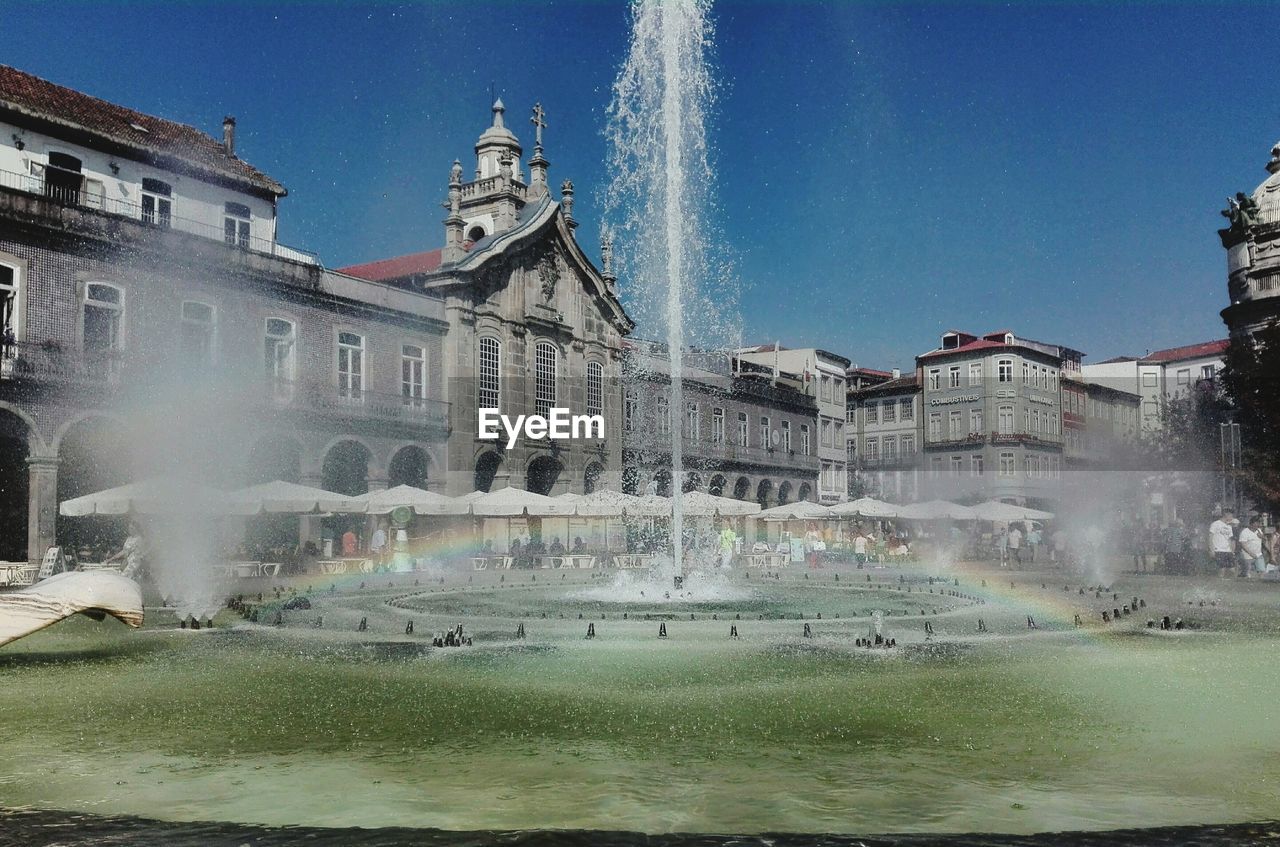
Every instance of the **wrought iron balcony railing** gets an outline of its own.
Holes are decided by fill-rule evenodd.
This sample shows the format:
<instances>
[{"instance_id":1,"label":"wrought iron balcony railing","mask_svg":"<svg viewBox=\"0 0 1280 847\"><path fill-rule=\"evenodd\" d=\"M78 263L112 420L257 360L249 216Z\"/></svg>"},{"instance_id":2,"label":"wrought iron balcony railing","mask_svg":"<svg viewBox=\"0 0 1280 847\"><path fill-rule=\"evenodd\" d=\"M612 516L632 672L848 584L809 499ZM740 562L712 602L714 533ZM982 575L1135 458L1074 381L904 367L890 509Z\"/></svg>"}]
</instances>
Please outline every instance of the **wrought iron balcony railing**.
<instances>
[{"instance_id":1,"label":"wrought iron balcony railing","mask_svg":"<svg viewBox=\"0 0 1280 847\"><path fill-rule=\"evenodd\" d=\"M310 265L319 264L316 254L280 244L273 239L244 234L238 229L233 231L223 223L213 224L181 217L157 208L145 208L136 203L108 196L88 188L83 174L46 165L44 175L24 174L0 169L0 187L45 197L61 205L77 207L129 218L147 226L186 233L225 243L234 247Z\"/></svg>"}]
</instances>

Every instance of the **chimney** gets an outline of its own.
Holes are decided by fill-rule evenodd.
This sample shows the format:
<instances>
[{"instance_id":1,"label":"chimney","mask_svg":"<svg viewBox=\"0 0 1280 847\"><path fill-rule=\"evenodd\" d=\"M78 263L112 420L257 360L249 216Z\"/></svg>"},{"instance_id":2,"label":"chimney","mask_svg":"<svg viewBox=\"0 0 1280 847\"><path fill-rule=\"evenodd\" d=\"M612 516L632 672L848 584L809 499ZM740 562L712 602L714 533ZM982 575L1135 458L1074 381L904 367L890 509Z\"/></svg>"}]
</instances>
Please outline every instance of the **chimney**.
<instances>
[{"instance_id":1,"label":"chimney","mask_svg":"<svg viewBox=\"0 0 1280 847\"><path fill-rule=\"evenodd\" d=\"M892 379L896 380L901 377L901 369L896 367L891 369Z\"/></svg>"},{"instance_id":2,"label":"chimney","mask_svg":"<svg viewBox=\"0 0 1280 847\"><path fill-rule=\"evenodd\" d=\"M223 123L223 143L224 151L229 155L235 157L235 137L236 119L232 116L225 116Z\"/></svg>"}]
</instances>

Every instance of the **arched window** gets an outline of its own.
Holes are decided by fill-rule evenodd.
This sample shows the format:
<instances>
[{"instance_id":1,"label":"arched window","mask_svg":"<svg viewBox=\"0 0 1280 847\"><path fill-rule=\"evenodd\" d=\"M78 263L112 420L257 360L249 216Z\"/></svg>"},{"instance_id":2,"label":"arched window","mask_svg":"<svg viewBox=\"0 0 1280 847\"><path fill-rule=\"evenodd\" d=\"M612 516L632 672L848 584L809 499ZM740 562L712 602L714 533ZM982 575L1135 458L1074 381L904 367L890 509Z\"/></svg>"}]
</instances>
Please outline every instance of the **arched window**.
<instances>
[{"instance_id":1,"label":"arched window","mask_svg":"<svg viewBox=\"0 0 1280 847\"><path fill-rule=\"evenodd\" d=\"M501 382L500 378L501 344L496 338L483 337L479 339L478 353L477 408L492 409L499 409Z\"/></svg>"},{"instance_id":2,"label":"arched window","mask_svg":"<svg viewBox=\"0 0 1280 847\"><path fill-rule=\"evenodd\" d=\"M586 389L587 413L593 415L603 414L603 366L598 362L591 361L587 365L587 384Z\"/></svg>"},{"instance_id":3,"label":"arched window","mask_svg":"<svg viewBox=\"0 0 1280 847\"><path fill-rule=\"evenodd\" d=\"M556 406L558 361L558 352L555 346L549 342L537 342L535 350L535 413L544 417L549 416L551 408Z\"/></svg>"},{"instance_id":4,"label":"arched window","mask_svg":"<svg viewBox=\"0 0 1280 847\"><path fill-rule=\"evenodd\" d=\"M467 240L474 243L480 241L486 236L486 232L483 226L479 225L473 225L468 231L467 236Z\"/></svg>"}]
</instances>

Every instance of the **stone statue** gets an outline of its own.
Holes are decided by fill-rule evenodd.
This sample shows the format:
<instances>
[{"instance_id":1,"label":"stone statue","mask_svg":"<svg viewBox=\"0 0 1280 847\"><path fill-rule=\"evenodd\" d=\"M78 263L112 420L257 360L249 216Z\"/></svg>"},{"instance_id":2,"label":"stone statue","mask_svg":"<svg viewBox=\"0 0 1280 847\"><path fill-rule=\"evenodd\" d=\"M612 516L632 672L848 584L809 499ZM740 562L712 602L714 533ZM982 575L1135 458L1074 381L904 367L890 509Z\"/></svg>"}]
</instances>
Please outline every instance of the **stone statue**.
<instances>
[{"instance_id":1,"label":"stone statue","mask_svg":"<svg viewBox=\"0 0 1280 847\"><path fill-rule=\"evenodd\" d=\"M1234 198L1228 198L1228 207L1219 213L1230 221L1230 231L1243 234L1247 233L1248 229L1259 222L1260 209L1256 201L1251 197L1243 192L1237 192Z\"/></svg>"}]
</instances>

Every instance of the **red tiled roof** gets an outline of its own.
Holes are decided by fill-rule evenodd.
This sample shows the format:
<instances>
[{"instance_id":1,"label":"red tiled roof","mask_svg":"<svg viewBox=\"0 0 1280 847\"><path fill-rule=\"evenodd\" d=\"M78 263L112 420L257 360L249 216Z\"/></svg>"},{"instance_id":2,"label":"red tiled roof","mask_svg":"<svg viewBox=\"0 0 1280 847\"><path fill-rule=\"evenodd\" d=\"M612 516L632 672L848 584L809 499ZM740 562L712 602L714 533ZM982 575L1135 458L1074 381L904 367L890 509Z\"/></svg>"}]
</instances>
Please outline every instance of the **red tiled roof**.
<instances>
[{"instance_id":1,"label":"red tiled roof","mask_svg":"<svg viewBox=\"0 0 1280 847\"><path fill-rule=\"evenodd\" d=\"M1145 362L1164 362L1198 358L1225 354L1229 346L1229 339L1222 339L1213 341L1154 351L1141 359Z\"/></svg>"},{"instance_id":2,"label":"red tiled roof","mask_svg":"<svg viewBox=\"0 0 1280 847\"><path fill-rule=\"evenodd\" d=\"M889 381L864 388L855 390L854 393L860 396L874 394L891 393L916 389L920 386L916 373L912 373Z\"/></svg>"},{"instance_id":3,"label":"red tiled roof","mask_svg":"<svg viewBox=\"0 0 1280 847\"><path fill-rule=\"evenodd\" d=\"M54 83L5 65L0 65L0 108L79 129L108 140L151 153L175 158L189 164L281 196L287 192L283 186L247 163L227 153L219 141L193 127L138 112Z\"/></svg>"},{"instance_id":4,"label":"red tiled roof","mask_svg":"<svg viewBox=\"0 0 1280 847\"><path fill-rule=\"evenodd\" d=\"M442 250L438 248L434 250L422 252L339 268L338 272L370 281L382 281L433 272L440 267L442 259Z\"/></svg>"}]
</instances>

